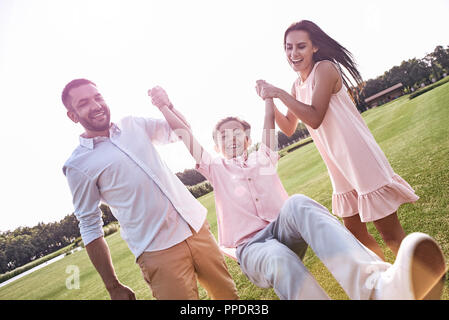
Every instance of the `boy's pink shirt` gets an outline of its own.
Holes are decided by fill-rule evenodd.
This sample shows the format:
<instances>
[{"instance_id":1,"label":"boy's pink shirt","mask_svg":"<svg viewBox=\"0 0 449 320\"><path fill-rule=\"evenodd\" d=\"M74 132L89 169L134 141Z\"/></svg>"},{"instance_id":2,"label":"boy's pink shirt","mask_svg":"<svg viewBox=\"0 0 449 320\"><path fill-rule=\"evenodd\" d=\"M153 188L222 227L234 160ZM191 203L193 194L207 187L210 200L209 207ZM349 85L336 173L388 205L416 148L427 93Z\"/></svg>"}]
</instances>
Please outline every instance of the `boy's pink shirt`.
<instances>
[{"instance_id":1,"label":"boy's pink shirt","mask_svg":"<svg viewBox=\"0 0 449 320\"><path fill-rule=\"evenodd\" d=\"M243 244L272 221L276 219L288 195L282 184L276 171L276 167L279 157L277 153L268 148L265 144L261 143L259 150L251 153L246 161L241 156L230 160L220 157L212 158L208 152L203 150L201 162L197 166L197 170L207 178L214 188L214 192L218 225L218 241L221 246L232 248Z\"/></svg>"}]
</instances>

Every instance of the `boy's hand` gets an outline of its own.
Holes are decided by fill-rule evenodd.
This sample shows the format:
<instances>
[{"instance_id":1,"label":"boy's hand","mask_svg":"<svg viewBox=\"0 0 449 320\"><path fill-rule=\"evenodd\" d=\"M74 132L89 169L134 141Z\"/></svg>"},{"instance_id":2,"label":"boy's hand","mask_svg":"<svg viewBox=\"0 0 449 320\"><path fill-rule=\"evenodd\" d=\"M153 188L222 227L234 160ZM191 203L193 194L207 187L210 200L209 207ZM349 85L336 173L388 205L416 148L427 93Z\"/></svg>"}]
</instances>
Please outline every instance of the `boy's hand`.
<instances>
[{"instance_id":1,"label":"boy's hand","mask_svg":"<svg viewBox=\"0 0 449 320\"><path fill-rule=\"evenodd\" d=\"M278 88L268 83L264 80L259 80L257 81L256 82L256 91L259 96L263 99L272 98L277 98L278 92Z\"/></svg>"},{"instance_id":2,"label":"boy's hand","mask_svg":"<svg viewBox=\"0 0 449 320\"><path fill-rule=\"evenodd\" d=\"M169 107L172 106L167 94L164 89L158 86L157 86L149 90L148 89L148 94L152 99L152 103L160 109L165 106Z\"/></svg>"}]
</instances>

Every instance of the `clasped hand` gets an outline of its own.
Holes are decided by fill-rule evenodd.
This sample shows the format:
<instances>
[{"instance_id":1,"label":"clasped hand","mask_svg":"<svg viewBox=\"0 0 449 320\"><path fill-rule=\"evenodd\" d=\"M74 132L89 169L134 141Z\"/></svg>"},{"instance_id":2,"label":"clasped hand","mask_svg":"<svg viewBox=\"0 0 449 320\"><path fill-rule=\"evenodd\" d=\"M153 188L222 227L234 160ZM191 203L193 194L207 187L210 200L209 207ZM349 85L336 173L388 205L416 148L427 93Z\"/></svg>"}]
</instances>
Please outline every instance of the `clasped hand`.
<instances>
[{"instance_id":1,"label":"clasped hand","mask_svg":"<svg viewBox=\"0 0 449 320\"><path fill-rule=\"evenodd\" d=\"M255 86L257 94L264 100L268 98L277 98L278 96L278 88L268 83L264 80L257 80L256 82L256 86Z\"/></svg>"},{"instance_id":2,"label":"clasped hand","mask_svg":"<svg viewBox=\"0 0 449 320\"><path fill-rule=\"evenodd\" d=\"M158 86L148 90L148 94L151 98L152 100L152 104L156 106L160 109L165 106L169 107L171 104L167 94L164 89Z\"/></svg>"}]
</instances>

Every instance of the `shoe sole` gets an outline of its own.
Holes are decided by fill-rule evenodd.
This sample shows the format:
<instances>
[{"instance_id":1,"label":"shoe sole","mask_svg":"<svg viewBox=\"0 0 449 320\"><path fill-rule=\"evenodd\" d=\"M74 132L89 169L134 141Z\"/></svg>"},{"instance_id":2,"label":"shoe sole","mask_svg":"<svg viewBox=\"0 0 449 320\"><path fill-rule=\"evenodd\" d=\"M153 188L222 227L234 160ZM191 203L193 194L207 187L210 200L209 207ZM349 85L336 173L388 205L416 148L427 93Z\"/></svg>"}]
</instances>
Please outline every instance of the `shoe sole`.
<instances>
[{"instance_id":1,"label":"shoe sole","mask_svg":"<svg viewBox=\"0 0 449 320\"><path fill-rule=\"evenodd\" d=\"M420 300L440 300L444 285L445 275L447 271L444 257L442 252L438 245L432 239L424 239L419 243L417 244L413 253L412 268L412 283L415 299Z\"/></svg>"}]
</instances>

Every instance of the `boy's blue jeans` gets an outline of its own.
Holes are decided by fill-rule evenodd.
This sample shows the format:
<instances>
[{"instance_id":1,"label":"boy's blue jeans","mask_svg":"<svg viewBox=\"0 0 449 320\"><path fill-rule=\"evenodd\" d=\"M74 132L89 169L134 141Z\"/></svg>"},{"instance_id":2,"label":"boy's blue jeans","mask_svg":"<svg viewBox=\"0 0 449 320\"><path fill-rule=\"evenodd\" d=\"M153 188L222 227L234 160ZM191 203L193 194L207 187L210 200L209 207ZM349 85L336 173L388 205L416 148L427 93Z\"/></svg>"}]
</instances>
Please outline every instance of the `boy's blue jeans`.
<instances>
[{"instance_id":1,"label":"boy's blue jeans","mask_svg":"<svg viewBox=\"0 0 449 320\"><path fill-rule=\"evenodd\" d=\"M370 279L375 279L375 274L384 271L392 265L385 262L358 241L342 224L337 218L330 214L326 208L313 200L303 195L294 195L286 201L277 219L258 232L252 239L238 247L236 253L242 272L256 285L263 288L273 288L280 299L330 299L304 265L302 261L308 245L328 269L346 292L350 299L369 299L374 289L374 284Z\"/></svg>"}]
</instances>

